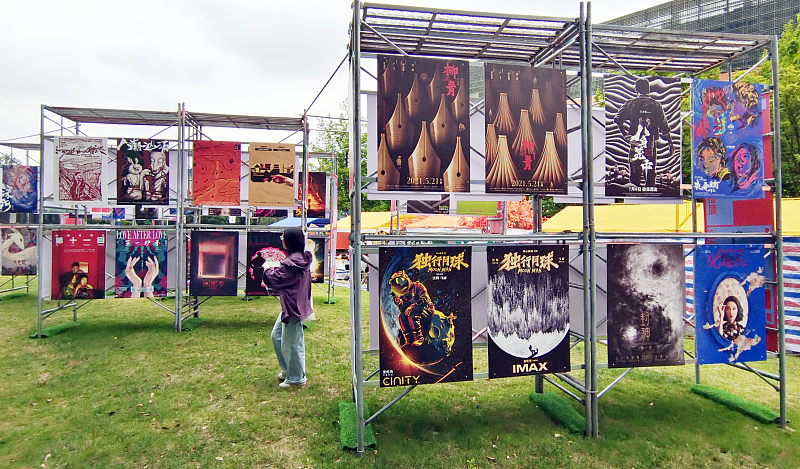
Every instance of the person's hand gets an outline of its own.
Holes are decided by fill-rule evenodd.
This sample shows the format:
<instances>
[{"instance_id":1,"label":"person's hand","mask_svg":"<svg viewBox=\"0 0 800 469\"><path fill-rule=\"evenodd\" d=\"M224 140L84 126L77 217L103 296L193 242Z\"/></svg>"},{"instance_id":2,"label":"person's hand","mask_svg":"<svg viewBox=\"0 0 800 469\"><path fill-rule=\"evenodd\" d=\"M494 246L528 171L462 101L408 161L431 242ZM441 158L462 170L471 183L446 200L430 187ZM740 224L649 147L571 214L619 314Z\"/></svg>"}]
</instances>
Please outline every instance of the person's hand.
<instances>
[{"instance_id":1,"label":"person's hand","mask_svg":"<svg viewBox=\"0 0 800 469\"><path fill-rule=\"evenodd\" d=\"M286 177L280 174L277 174L271 177L272 181L273 181L279 184L284 184L286 181Z\"/></svg>"},{"instance_id":2,"label":"person's hand","mask_svg":"<svg viewBox=\"0 0 800 469\"><path fill-rule=\"evenodd\" d=\"M126 277L131 283L133 287L140 288L142 285L142 281L135 272L134 269L135 264L139 261L140 257L135 257L131 256L133 257L128 258L125 270L124 271ZM131 298L137 298L141 296L141 292L131 290Z\"/></svg>"},{"instance_id":3,"label":"person's hand","mask_svg":"<svg viewBox=\"0 0 800 469\"><path fill-rule=\"evenodd\" d=\"M154 279L155 279L159 272L159 264L157 258L151 257L146 260L145 264L147 268L147 271L144 277L143 284L144 287L152 287ZM154 297L154 291L149 291L144 293L144 297Z\"/></svg>"}]
</instances>

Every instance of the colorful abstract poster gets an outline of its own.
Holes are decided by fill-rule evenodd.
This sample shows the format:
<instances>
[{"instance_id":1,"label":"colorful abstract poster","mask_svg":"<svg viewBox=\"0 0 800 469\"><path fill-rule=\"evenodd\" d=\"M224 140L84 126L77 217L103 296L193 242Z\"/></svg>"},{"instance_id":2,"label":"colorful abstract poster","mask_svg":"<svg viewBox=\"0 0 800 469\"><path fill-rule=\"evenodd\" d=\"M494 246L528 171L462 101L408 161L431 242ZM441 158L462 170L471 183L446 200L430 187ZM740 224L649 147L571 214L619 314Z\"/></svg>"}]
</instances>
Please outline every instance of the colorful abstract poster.
<instances>
[{"instance_id":1,"label":"colorful abstract poster","mask_svg":"<svg viewBox=\"0 0 800 469\"><path fill-rule=\"evenodd\" d=\"M232 231L208 231L194 230L191 235L190 274L190 296L237 296L238 268L238 232Z\"/></svg>"},{"instance_id":2,"label":"colorful abstract poster","mask_svg":"<svg viewBox=\"0 0 800 469\"><path fill-rule=\"evenodd\" d=\"M169 168L168 164L169 148L169 141L165 140L127 138L119 138L117 146L117 204L134 204L165 205L169 203Z\"/></svg>"},{"instance_id":3,"label":"colorful abstract poster","mask_svg":"<svg viewBox=\"0 0 800 469\"><path fill-rule=\"evenodd\" d=\"M168 236L166 230L121 230L116 232L116 260L115 283L115 298L163 297L167 295L167 268Z\"/></svg>"},{"instance_id":4,"label":"colorful abstract poster","mask_svg":"<svg viewBox=\"0 0 800 469\"><path fill-rule=\"evenodd\" d=\"M379 336L380 386L385 387L471 380L473 376L471 331L471 247L380 247L379 252L380 331Z\"/></svg>"},{"instance_id":5,"label":"colorful abstract poster","mask_svg":"<svg viewBox=\"0 0 800 469\"><path fill-rule=\"evenodd\" d=\"M38 207L38 174L39 168L35 166L15 165L2 165L0 168L0 183L0 212L33 213L37 211Z\"/></svg>"},{"instance_id":6,"label":"colorful abstract poster","mask_svg":"<svg viewBox=\"0 0 800 469\"><path fill-rule=\"evenodd\" d=\"M764 194L762 188L764 180L764 155L762 121L762 99L763 85L740 82L735 83L711 80L694 80L692 86L693 131L692 154L692 181L694 198L725 197L744 199L762 198Z\"/></svg>"},{"instance_id":7,"label":"colorful abstract poster","mask_svg":"<svg viewBox=\"0 0 800 469\"><path fill-rule=\"evenodd\" d=\"M567 246L525 245L487 246L488 272L487 296L488 300L488 361L490 378L498 378L570 371L569 322L569 266Z\"/></svg>"},{"instance_id":8,"label":"colorful abstract poster","mask_svg":"<svg viewBox=\"0 0 800 469\"><path fill-rule=\"evenodd\" d=\"M56 200L62 203L105 203L108 198L105 189L106 183L106 161L108 157L107 142L105 138L82 137L54 137L54 144L57 179Z\"/></svg>"},{"instance_id":9,"label":"colorful abstract poster","mask_svg":"<svg viewBox=\"0 0 800 469\"><path fill-rule=\"evenodd\" d=\"M684 365L683 332L683 320L686 302L685 297L685 268L682 245L656 244L608 244L608 252L607 328L608 334L608 363L611 368L676 365Z\"/></svg>"},{"instance_id":10,"label":"colorful abstract poster","mask_svg":"<svg viewBox=\"0 0 800 469\"><path fill-rule=\"evenodd\" d=\"M282 245L281 232L249 232L247 238L247 264L245 290L246 295L251 296L256 296L273 295L277 293L269 288L263 281L263 276L264 272L267 267L276 267L287 257Z\"/></svg>"},{"instance_id":11,"label":"colorful abstract poster","mask_svg":"<svg viewBox=\"0 0 800 469\"><path fill-rule=\"evenodd\" d=\"M52 266L51 299L94 299L105 298L105 262L106 240L105 231L97 230L57 230L52 232Z\"/></svg>"},{"instance_id":12,"label":"colorful abstract poster","mask_svg":"<svg viewBox=\"0 0 800 469\"><path fill-rule=\"evenodd\" d=\"M567 194L567 147L565 71L551 68L539 68L501 64L485 64L486 111L485 168L487 193L548 194Z\"/></svg>"},{"instance_id":13,"label":"colorful abstract poster","mask_svg":"<svg viewBox=\"0 0 800 469\"><path fill-rule=\"evenodd\" d=\"M295 144L281 143L249 143L249 171L248 202L249 206L295 207L296 191L297 185L293 183L297 177Z\"/></svg>"},{"instance_id":14,"label":"colorful abstract poster","mask_svg":"<svg viewBox=\"0 0 800 469\"><path fill-rule=\"evenodd\" d=\"M307 250L311 252L313 256L312 263L310 267L312 278L312 283L324 283L325 270L326 248L326 237L309 237L307 240Z\"/></svg>"},{"instance_id":15,"label":"colorful abstract poster","mask_svg":"<svg viewBox=\"0 0 800 469\"><path fill-rule=\"evenodd\" d=\"M8 276L15 275L37 275L38 256L37 239L37 230L24 227L11 227L2 229L2 268L0 274Z\"/></svg>"},{"instance_id":16,"label":"colorful abstract poster","mask_svg":"<svg viewBox=\"0 0 800 469\"><path fill-rule=\"evenodd\" d=\"M605 195L616 197L681 197L681 121L680 117L681 83L679 78L618 75L605 75L604 82L606 123Z\"/></svg>"},{"instance_id":17,"label":"colorful abstract poster","mask_svg":"<svg viewBox=\"0 0 800 469\"><path fill-rule=\"evenodd\" d=\"M763 246L738 244L732 245L700 245L695 250L694 269L694 285L698 363L703 364L757 361L766 360L766 344L765 289L764 260L765 250Z\"/></svg>"},{"instance_id":18,"label":"colorful abstract poster","mask_svg":"<svg viewBox=\"0 0 800 469\"><path fill-rule=\"evenodd\" d=\"M326 198L327 193L326 186L326 172L309 172L309 184L307 198L307 218L325 218ZM304 180L304 173L301 172L299 176L298 192L298 196L302 198L302 185ZM299 208L294 211L294 217L302 217L301 211Z\"/></svg>"},{"instance_id":19,"label":"colorful abstract poster","mask_svg":"<svg viewBox=\"0 0 800 469\"><path fill-rule=\"evenodd\" d=\"M197 206L211 205L222 206L240 206L240 178L241 156L241 143L203 140L193 140L192 173L192 205Z\"/></svg>"},{"instance_id":20,"label":"colorful abstract poster","mask_svg":"<svg viewBox=\"0 0 800 469\"><path fill-rule=\"evenodd\" d=\"M379 55L378 60L378 160L378 191L392 191L470 192L470 178L469 72L467 61Z\"/></svg>"}]
</instances>

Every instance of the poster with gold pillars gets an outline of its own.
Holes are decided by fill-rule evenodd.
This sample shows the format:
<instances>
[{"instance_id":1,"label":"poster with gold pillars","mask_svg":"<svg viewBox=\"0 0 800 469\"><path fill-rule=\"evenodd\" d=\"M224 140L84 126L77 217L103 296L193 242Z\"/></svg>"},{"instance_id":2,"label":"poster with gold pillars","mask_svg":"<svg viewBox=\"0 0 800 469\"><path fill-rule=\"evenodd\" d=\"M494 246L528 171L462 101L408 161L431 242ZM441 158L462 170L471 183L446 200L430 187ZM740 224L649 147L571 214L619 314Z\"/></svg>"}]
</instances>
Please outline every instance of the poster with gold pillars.
<instances>
[{"instance_id":1,"label":"poster with gold pillars","mask_svg":"<svg viewBox=\"0 0 800 469\"><path fill-rule=\"evenodd\" d=\"M467 61L378 55L378 191L419 191L470 192L469 144L469 77Z\"/></svg>"}]
</instances>

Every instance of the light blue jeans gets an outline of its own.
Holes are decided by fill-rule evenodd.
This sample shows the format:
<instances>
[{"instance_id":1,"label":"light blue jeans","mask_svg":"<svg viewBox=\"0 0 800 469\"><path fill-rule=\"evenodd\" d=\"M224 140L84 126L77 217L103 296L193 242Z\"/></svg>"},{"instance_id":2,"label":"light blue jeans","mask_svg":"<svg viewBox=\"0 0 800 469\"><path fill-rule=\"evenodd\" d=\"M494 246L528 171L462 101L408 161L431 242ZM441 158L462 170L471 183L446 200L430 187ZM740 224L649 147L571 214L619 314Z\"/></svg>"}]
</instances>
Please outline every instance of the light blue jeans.
<instances>
[{"instance_id":1,"label":"light blue jeans","mask_svg":"<svg viewBox=\"0 0 800 469\"><path fill-rule=\"evenodd\" d=\"M301 321L294 319L289 319L287 323L282 323L280 313L275 322L271 335L273 346L279 363L280 369L286 372L286 382L290 384L302 384L306 382L305 369L305 355L303 326Z\"/></svg>"}]
</instances>

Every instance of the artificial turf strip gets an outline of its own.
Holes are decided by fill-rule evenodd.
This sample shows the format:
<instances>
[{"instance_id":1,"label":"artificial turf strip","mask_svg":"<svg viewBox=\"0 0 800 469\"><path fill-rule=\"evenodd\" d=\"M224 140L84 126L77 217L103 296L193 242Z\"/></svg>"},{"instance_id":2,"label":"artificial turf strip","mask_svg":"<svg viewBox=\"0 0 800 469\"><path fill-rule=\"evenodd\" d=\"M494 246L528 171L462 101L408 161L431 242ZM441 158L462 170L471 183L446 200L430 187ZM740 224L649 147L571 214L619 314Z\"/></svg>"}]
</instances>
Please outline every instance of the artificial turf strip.
<instances>
[{"instance_id":1,"label":"artificial turf strip","mask_svg":"<svg viewBox=\"0 0 800 469\"><path fill-rule=\"evenodd\" d=\"M181 331L191 331L198 327L203 323L204 319L202 318L189 318L181 321Z\"/></svg>"},{"instance_id":2,"label":"artificial turf strip","mask_svg":"<svg viewBox=\"0 0 800 469\"><path fill-rule=\"evenodd\" d=\"M583 416L562 397L554 393L530 393L529 398L555 421L565 427L570 433L583 433L585 429L585 417Z\"/></svg>"},{"instance_id":3,"label":"artificial turf strip","mask_svg":"<svg viewBox=\"0 0 800 469\"><path fill-rule=\"evenodd\" d=\"M357 411L355 402L339 402L339 412L340 440L343 448L357 449L358 436L357 435ZM376 447L377 443L372 425L370 424L364 428L364 447ZM369 414L365 405L364 412L364 417L367 418Z\"/></svg>"},{"instance_id":4,"label":"artificial turf strip","mask_svg":"<svg viewBox=\"0 0 800 469\"><path fill-rule=\"evenodd\" d=\"M72 321L74 322L67 322L63 323L53 326L42 329L41 334L41 338L47 338L73 328L79 326L80 323ZM39 336L35 330L33 333L29 335L29 338L36 338Z\"/></svg>"},{"instance_id":5,"label":"artificial turf strip","mask_svg":"<svg viewBox=\"0 0 800 469\"><path fill-rule=\"evenodd\" d=\"M767 407L760 404L749 401L738 396L712 386L697 384L691 387L691 391L699 395L721 404L732 409L740 412L764 423L774 423L778 421L780 417L778 413Z\"/></svg>"}]
</instances>

